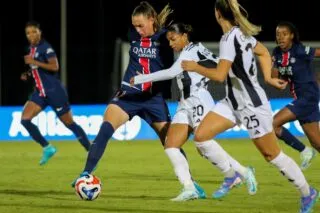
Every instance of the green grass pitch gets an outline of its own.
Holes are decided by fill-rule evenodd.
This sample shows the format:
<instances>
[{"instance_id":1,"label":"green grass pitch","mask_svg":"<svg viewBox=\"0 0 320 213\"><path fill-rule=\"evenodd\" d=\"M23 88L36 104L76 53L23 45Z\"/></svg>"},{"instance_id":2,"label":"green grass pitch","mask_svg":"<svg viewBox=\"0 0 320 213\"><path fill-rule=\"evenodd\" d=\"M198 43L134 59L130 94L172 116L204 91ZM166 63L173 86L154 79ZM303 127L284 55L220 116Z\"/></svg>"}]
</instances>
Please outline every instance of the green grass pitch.
<instances>
[{"instance_id":1,"label":"green grass pitch","mask_svg":"<svg viewBox=\"0 0 320 213\"><path fill-rule=\"evenodd\" d=\"M58 152L45 167L37 165L42 154L40 146L33 142L0 142L0 153L1 170L0 179L0 213L70 213L97 213L101 212L110 213L118 212L147 213L204 213L208 212L221 213L277 213L281 212L294 213L299 211L299 193L274 167L266 163L253 144L248 140L219 140L227 151L244 165L252 165L256 170L256 176L259 183L259 192L254 196L248 195L245 186L233 189L229 195L221 200L215 200L210 198L213 191L218 188L223 178L216 168L198 154L192 142L188 142L184 147L188 155L192 175L206 191L209 198L202 200L197 200L181 203L172 203L169 199L177 196L181 188L175 176L170 163L158 141L137 141L121 142L111 141L95 173L103 181L102 192L99 198L94 201L83 201L78 198L69 184L82 170L85 162L86 154L82 147L75 141L61 142L52 142L58 148ZM304 172L310 184L320 189L320 156L318 156L308 170ZM281 143L285 152L291 156L300 164L299 153ZM320 212L320 201L315 208L315 213Z\"/></svg>"}]
</instances>

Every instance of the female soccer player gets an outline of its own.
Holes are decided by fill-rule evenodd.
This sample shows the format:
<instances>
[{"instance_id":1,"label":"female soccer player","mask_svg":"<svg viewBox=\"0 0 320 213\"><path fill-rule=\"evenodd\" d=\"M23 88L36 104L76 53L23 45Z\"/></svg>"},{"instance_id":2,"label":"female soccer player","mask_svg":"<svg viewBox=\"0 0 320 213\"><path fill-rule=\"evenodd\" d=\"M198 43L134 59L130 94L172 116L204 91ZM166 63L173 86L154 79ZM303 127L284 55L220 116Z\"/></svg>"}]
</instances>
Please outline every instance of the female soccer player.
<instances>
[{"instance_id":1,"label":"female soccer player","mask_svg":"<svg viewBox=\"0 0 320 213\"><path fill-rule=\"evenodd\" d=\"M192 60L196 61L200 64L207 66L216 66L218 59L206 48L200 43L192 43L190 37L192 30L192 26L178 23L168 27L167 35L171 48L175 51L180 53L179 57L173 65L168 69L163 70L150 74L145 74L136 76L131 79L132 85L153 81L154 82L176 78L180 93L180 99L178 108L169 128L165 147L165 151L172 163L176 175L183 186L184 193L173 199L173 201L186 201L198 198L198 193L191 180L191 176L189 172L189 166L187 161L179 150L188 139L191 133L195 131L203 118L210 110L214 106L214 102L210 94L207 89L209 79L197 73L188 73L181 68L181 60ZM214 141L211 141L211 148L210 152L213 152L214 159L208 159L222 171L227 178L233 178L234 185L240 184L242 177L248 184L248 189L250 194L255 194L257 189L257 184L252 170L244 167L226 153L220 145ZM229 189L222 187L213 194L213 198L220 198L226 195ZM236 173L229 177L226 172L231 166L235 169ZM221 159L227 157L230 162L228 165L221 165Z\"/></svg>"},{"instance_id":2,"label":"female soccer player","mask_svg":"<svg viewBox=\"0 0 320 213\"><path fill-rule=\"evenodd\" d=\"M274 68L273 73L275 76L285 80L290 84L290 91L295 100L288 104L275 115L273 123L276 135L287 144L300 152L300 156L302 160L301 167L302 169L306 169L310 165L310 161L315 157L316 152L311 148L306 146L289 132L283 125L291 121L298 120L301 125L303 130L313 147L319 151L320 151L320 132L318 123L320 119L319 104L319 87L317 83L316 77L312 69L312 61L315 56L320 56L320 49L311 48L302 44L299 39L299 33L295 26L289 22L281 22L277 25L276 32L276 41L278 46L273 51L273 60Z\"/></svg>"},{"instance_id":3,"label":"female soccer player","mask_svg":"<svg viewBox=\"0 0 320 213\"><path fill-rule=\"evenodd\" d=\"M198 147L203 154L209 157L211 153L208 151L212 143L212 138L218 134L238 124L242 123L247 127L250 137L265 159L278 168L284 176L299 189L301 196L301 207L300 212L304 213L311 212L319 194L316 189L310 187L298 165L288 156L282 152L277 142L277 138L273 130L271 108L265 93L257 79L257 67L255 59L255 54L259 59L265 81L276 88L282 89L286 86L286 82L280 79L271 77L271 56L266 48L252 36L258 34L261 28L250 23L244 15L246 11L240 6L236 0L217 0L215 4L215 14L217 22L221 27L224 34L220 41L220 58L217 68L207 68L198 64L193 61L182 61L182 68L192 72L196 72L209 78L221 82L226 81L227 93L227 97L216 105L206 116L197 129L195 135L195 140ZM226 182L224 186L228 187L231 182Z\"/></svg>"},{"instance_id":4,"label":"female soccer player","mask_svg":"<svg viewBox=\"0 0 320 213\"><path fill-rule=\"evenodd\" d=\"M136 70L141 70L145 73L152 73L165 68L172 63L173 55L168 45L164 43L166 30L164 27L168 16L172 11L168 5L158 14L152 6L147 2L143 1L135 8L132 14L132 24L135 29L130 32L130 41L131 47L129 51L130 58L128 66L121 85L121 88L113 99L109 104L104 116L104 120L96 137L90 149L85 167L80 177L91 173L104 153L107 144L116 129L136 115L143 119L153 128L160 138L162 144L164 145L167 132L170 122L170 116L167 105L164 99L160 86L152 83L148 82L132 87L129 80L136 75ZM196 184L194 185L198 188L198 192L201 198L205 197L203 190ZM74 185L75 181L71 184Z\"/></svg>"},{"instance_id":5,"label":"female soccer player","mask_svg":"<svg viewBox=\"0 0 320 213\"><path fill-rule=\"evenodd\" d=\"M57 152L56 148L49 143L41 134L38 128L30 121L49 105L55 112L64 125L74 133L84 148L88 151L90 146L90 143L83 129L73 121L72 115L69 104L66 90L58 78L59 64L54 50L48 42L41 38L41 34L40 25L36 22L31 21L26 24L25 30L26 36L30 44L29 49L29 54L24 57L24 62L30 66L30 72L24 73L20 76L22 80L27 80L28 76L32 76L35 83L35 90L25 105L22 114L21 123L27 130L33 139L43 147L43 155L40 161L40 165L46 164L51 157Z\"/></svg>"}]
</instances>

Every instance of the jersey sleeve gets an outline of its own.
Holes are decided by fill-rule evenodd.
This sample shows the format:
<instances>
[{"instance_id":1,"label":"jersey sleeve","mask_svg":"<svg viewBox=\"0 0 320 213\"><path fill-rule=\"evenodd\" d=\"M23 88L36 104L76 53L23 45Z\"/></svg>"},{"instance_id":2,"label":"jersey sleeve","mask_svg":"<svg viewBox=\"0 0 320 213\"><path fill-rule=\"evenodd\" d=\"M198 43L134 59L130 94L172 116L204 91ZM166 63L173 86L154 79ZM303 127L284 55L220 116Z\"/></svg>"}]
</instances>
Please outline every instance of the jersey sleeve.
<instances>
[{"instance_id":1,"label":"jersey sleeve","mask_svg":"<svg viewBox=\"0 0 320 213\"><path fill-rule=\"evenodd\" d=\"M152 81L154 82L159 81L167 80L171 79L175 77L179 74L183 72L181 65L182 60L184 60L188 59L187 53L183 52L170 68L161 70L150 74L146 74L135 76L134 79L135 84L139 84Z\"/></svg>"},{"instance_id":2,"label":"jersey sleeve","mask_svg":"<svg viewBox=\"0 0 320 213\"><path fill-rule=\"evenodd\" d=\"M313 60L315 53L315 48L313 48L309 46L299 45L298 52L299 56L305 59L305 60L309 60L309 61Z\"/></svg>"},{"instance_id":3,"label":"jersey sleeve","mask_svg":"<svg viewBox=\"0 0 320 213\"><path fill-rule=\"evenodd\" d=\"M220 51L219 56L220 60L223 59L233 62L236 55L236 53L234 43L234 35L229 35L227 38L223 37L222 38L220 42Z\"/></svg>"},{"instance_id":4,"label":"jersey sleeve","mask_svg":"<svg viewBox=\"0 0 320 213\"><path fill-rule=\"evenodd\" d=\"M49 45L45 45L44 48L44 55L46 59L53 58L51 57L56 57L56 54L54 50L51 46L52 45L47 44Z\"/></svg>"}]
</instances>

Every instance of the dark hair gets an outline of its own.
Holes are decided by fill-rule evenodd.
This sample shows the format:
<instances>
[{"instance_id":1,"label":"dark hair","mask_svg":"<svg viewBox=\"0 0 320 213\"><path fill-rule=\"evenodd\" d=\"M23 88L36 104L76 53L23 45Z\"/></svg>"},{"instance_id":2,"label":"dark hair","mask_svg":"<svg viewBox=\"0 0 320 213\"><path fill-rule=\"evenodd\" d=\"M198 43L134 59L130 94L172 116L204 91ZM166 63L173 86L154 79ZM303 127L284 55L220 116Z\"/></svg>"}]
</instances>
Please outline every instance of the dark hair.
<instances>
[{"instance_id":1,"label":"dark hair","mask_svg":"<svg viewBox=\"0 0 320 213\"><path fill-rule=\"evenodd\" d=\"M248 20L248 14L246 10L239 4L237 0L216 0L215 6L216 10L220 12L224 19L228 20L233 26L239 26L241 31L245 36L249 36L256 35L261 31L261 27L253 24Z\"/></svg>"},{"instance_id":2,"label":"dark hair","mask_svg":"<svg viewBox=\"0 0 320 213\"><path fill-rule=\"evenodd\" d=\"M140 15L140 14L145 16L149 18L153 17L155 21L154 23L154 27L155 31L157 31L162 28L164 27L168 17L173 11L172 9L171 11L169 4L166 5L159 14L158 14L152 6L148 2L144 1L142 1L133 11L132 16Z\"/></svg>"},{"instance_id":3,"label":"dark hair","mask_svg":"<svg viewBox=\"0 0 320 213\"><path fill-rule=\"evenodd\" d=\"M188 40L191 41L193 29L191 25L180 23L173 23L175 24L171 24L167 29L168 32L174 32L180 34L185 34L183 33L187 34Z\"/></svg>"},{"instance_id":4,"label":"dark hair","mask_svg":"<svg viewBox=\"0 0 320 213\"><path fill-rule=\"evenodd\" d=\"M30 27L35 27L39 29L40 29L40 24L37 22L33 20L32 21L28 21L25 26L25 28Z\"/></svg>"},{"instance_id":5,"label":"dark hair","mask_svg":"<svg viewBox=\"0 0 320 213\"><path fill-rule=\"evenodd\" d=\"M291 33L293 33L294 37L293 39L293 43L298 44L300 43L300 39L299 32L295 25L293 23L286 21L282 21L278 23L277 27L284 27L288 28Z\"/></svg>"}]
</instances>

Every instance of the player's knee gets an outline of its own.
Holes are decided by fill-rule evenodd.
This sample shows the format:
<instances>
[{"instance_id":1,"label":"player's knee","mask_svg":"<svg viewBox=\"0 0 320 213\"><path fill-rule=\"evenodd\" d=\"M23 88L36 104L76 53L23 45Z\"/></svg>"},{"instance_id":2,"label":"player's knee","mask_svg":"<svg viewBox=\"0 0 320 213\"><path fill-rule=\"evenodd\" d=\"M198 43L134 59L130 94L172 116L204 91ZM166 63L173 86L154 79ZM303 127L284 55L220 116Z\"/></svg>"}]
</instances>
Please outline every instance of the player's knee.
<instances>
[{"instance_id":1,"label":"player's knee","mask_svg":"<svg viewBox=\"0 0 320 213\"><path fill-rule=\"evenodd\" d=\"M280 137L281 135L282 127L276 126L278 125L273 125L274 130L277 137Z\"/></svg>"},{"instance_id":2,"label":"player's knee","mask_svg":"<svg viewBox=\"0 0 320 213\"><path fill-rule=\"evenodd\" d=\"M23 119L19 122L27 129L30 124L31 124L31 120L25 119Z\"/></svg>"},{"instance_id":3,"label":"player's knee","mask_svg":"<svg viewBox=\"0 0 320 213\"><path fill-rule=\"evenodd\" d=\"M280 151L271 151L273 152L267 151L263 151L262 154L265 160L268 162L272 161L274 159L279 155Z\"/></svg>"}]
</instances>

